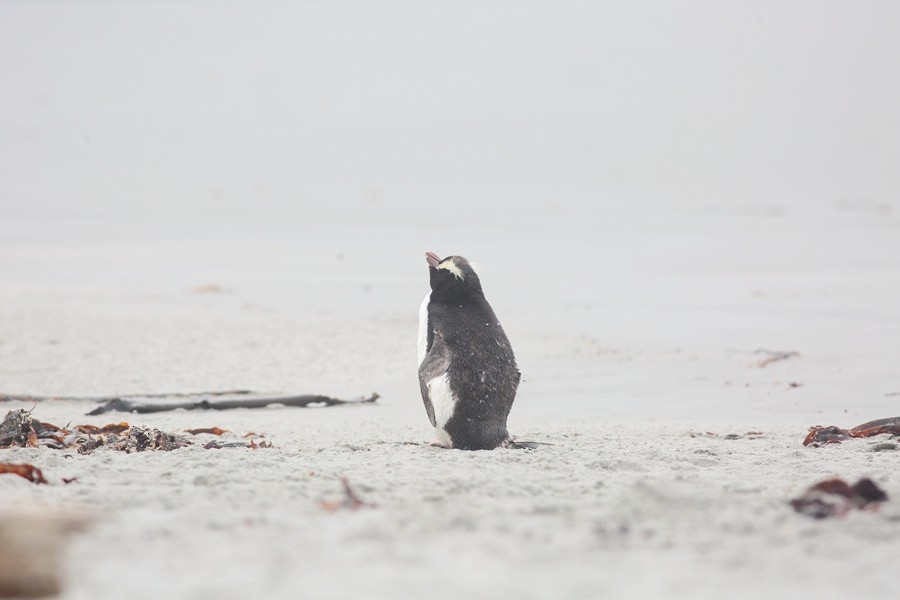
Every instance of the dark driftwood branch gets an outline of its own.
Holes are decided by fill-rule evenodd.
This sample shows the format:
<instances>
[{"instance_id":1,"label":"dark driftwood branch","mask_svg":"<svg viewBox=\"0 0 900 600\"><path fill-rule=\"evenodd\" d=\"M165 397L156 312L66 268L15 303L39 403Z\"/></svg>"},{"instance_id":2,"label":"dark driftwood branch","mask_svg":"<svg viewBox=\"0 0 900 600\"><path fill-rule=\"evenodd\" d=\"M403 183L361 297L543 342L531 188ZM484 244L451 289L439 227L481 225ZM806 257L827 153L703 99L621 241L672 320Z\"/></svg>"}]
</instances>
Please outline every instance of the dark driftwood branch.
<instances>
[{"instance_id":1,"label":"dark driftwood branch","mask_svg":"<svg viewBox=\"0 0 900 600\"><path fill-rule=\"evenodd\" d=\"M111 396L43 396L24 394L8 394L0 393L0 402L7 401L39 402L51 400L107 402L116 399L185 398L183 397L197 398L227 396L260 395L258 393L248 390L228 390L224 391L190 392L184 393L158 393L130 394Z\"/></svg>"},{"instance_id":2,"label":"dark driftwood branch","mask_svg":"<svg viewBox=\"0 0 900 600\"><path fill-rule=\"evenodd\" d=\"M343 400L320 395L309 395L274 397L226 399L213 400L202 398L196 401L146 403L122 398L113 398L101 406L86 414L93 416L113 411L125 412L152 413L179 409L194 410L224 410L240 408L260 408L275 404L297 407L304 407L321 404L327 406L372 403L379 398L378 394L374 394L370 397L353 400Z\"/></svg>"},{"instance_id":3,"label":"dark driftwood branch","mask_svg":"<svg viewBox=\"0 0 900 600\"><path fill-rule=\"evenodd\" d=\"M142 394L104 397L44 397L24 395L8 395L0 394L0 400L32 401L37 402L45 400L77 400L98 402L103 404L86 414L92 416L116 411L120 412L153 413L180 409L193 410L223 410L241 408L260 408L275 404L296 407L307 407L311 405L333 406L338 405L374 403L380 396L376 393L369 397L352 400L343 400L321 395L275 396L261 397L256 393L244 390L225 392L214 392L190 394ZM180 398L185 400L177 402L142 402L147 399L164 399L167 398ZM236 398L220 398L223 396L244 396Z\"/></svg>"}]
</instances>

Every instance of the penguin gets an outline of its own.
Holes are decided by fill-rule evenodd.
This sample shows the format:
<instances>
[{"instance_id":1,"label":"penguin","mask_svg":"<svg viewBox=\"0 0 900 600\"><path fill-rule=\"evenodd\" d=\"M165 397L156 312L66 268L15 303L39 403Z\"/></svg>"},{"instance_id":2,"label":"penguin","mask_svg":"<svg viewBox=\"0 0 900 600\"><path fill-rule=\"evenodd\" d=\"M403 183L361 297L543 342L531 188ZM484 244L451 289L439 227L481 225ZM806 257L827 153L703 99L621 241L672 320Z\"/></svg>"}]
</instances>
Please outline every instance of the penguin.
<instances>
[{"instance_id":1,"label":"penguin","mask_svg":"<svg viewBox=\"0 0 900 600\"><path fill-rule=\"evenodd\" d=\"M445 447L472 450L488 450L500 447L517 447L507 432L507 421L521 377L511 345L498 319L484 295L479 277L468 260L460 256L452 256L442 259L434 252L426 252L431 290L420 306L418 348L420 389L428 417L435 430L436 440L431 444Z\"/></svg>"}]
</instances>

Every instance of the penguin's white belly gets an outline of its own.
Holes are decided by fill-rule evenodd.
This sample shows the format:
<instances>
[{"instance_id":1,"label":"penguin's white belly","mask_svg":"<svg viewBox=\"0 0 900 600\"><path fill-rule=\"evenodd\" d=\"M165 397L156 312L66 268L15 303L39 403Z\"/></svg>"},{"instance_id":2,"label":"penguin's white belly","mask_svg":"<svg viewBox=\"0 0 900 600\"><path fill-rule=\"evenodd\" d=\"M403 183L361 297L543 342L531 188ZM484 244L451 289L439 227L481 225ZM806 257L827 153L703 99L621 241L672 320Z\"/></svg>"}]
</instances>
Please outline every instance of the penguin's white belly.
<instances>
[{"instance_id":1,"label":"penguin's white belly","mask_svg":"<svg viewBox=\"0 0 900 600\"><path fill-rule=\"evenodd\" d=\"M446 447L452 447L452 441L445 428L446 424L452 416L455 409L456 399L449 385L448 375L445 373L426 383L428 394L434 410L435 422L435 434L438 441ZM428 313L427 309L430 299L430 292L425 297L420 307L418 336L417 345L419 365L421 365L427 353Z\"/></svg>"},{"instance_id":2,"label":"penguin's white belly","mask_svg":"<svg viewBox=\"0 0 900 600\"><path fill-rule=\"evenodd\" d=\"M425 296L425 297L420 307L419 314L419 322L417 346L418 354L418 364L421 365L426 355L428 318L427 309L430 298L430 293Z\"/></svg>"},{"instance_id":3,"label":"penguin's white belly","mask_svg":"<svg viewBox=\"0 0 900 600\"><path fill-rule=\"evenodd\" d=\"M453 415L455 409L456 399L451 389L447 372L429 381L427 385L429 393L429 397L433 405L435 418L435 434L438 440L444 445L448 447L452 447L452 441L445 428L447 423Z\"/></svg>"}]
</instances>

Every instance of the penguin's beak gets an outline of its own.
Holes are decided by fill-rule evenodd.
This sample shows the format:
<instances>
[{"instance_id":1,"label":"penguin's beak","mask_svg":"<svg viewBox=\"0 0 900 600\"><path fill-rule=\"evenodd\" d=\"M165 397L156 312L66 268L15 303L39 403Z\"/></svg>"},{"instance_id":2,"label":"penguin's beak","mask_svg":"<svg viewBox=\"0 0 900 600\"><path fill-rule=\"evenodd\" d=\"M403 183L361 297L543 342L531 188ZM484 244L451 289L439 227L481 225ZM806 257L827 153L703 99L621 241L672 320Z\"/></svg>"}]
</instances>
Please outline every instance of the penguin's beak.
<instances>
[{"instance_id":1,"label":"penguin's beak","mask_svg":"<svg viewBox=\"0 0 900 600\"><path fill-rule=\"evenodd\" d=\"M440 257L434 252L429 251L425 253L426 260L430 267L437 268L440 262Z\"/></svg>"}]
</instances>

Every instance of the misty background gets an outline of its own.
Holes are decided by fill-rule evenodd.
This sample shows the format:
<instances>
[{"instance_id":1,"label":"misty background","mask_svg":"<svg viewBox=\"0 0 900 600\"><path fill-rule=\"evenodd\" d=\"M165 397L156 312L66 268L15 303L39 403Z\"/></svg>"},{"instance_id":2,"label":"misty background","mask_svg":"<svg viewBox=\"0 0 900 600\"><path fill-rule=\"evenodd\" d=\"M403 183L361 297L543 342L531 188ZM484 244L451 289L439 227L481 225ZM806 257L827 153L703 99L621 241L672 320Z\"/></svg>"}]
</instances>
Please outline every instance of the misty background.
<instances>
[{"instance_id":1,"label":"misty background","mask_svg":"<svg viewBox=\"0 0 900 600\"><path fill-rule=\"evenodd\" d=\"M413 315L427 287L423 251L464 255L481 264L486 289L501 315L525 310L533 321L554 324L553 315L596 309L667 311L678 310L745 310L748 326L757 307L776 294L780 311L843 311L809 305L807 293L839 299L848 285L873 289L870 314L896 318L900 292L884 275L899 272L897 195L900 188L900 6L893 2L337 2L6 2L0 4L0 266L6 295L42 299L138 298L213 283L241 293L240 299L308 313L381 312ZM622 320L614 317L597 328L611 330Z\"/></svg>"}]
</instances>

